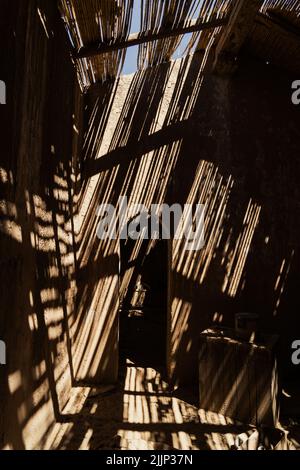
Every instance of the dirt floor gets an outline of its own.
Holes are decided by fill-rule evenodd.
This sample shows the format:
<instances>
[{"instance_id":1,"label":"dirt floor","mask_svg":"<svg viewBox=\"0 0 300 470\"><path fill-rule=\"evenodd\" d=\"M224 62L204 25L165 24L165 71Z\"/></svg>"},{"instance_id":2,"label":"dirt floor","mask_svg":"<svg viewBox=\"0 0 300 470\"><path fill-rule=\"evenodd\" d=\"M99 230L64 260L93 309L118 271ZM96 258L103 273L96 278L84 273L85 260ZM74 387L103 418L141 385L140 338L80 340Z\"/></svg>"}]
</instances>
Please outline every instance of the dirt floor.
<instances>
[{"instance_id":1,"label":"dirt floor","mask_svg":"<svg viewBox=\"0 0 300 470\"><path fill-rule=\"evenodd\" d=\"M239 442L245 441L250 434L255 432L254 428L234 422L226 417L213 413L197 410L194 393L188 390L172 392L159 373L153 369L149 368L136 367L128 361L118 385L114 387L89 388L85 387L74 388L68 404L62 413L60 422L55 425L49 434L44 447L48 449L95 450L107 449L140 450L178 449L191 450L229 450L235 445L239 435ZM296 422L291 423L290 441L286 439L287 433L284 434L284 447L288 443L290 449L299 447L299 427Z\"/></svg>"}]
</instances>

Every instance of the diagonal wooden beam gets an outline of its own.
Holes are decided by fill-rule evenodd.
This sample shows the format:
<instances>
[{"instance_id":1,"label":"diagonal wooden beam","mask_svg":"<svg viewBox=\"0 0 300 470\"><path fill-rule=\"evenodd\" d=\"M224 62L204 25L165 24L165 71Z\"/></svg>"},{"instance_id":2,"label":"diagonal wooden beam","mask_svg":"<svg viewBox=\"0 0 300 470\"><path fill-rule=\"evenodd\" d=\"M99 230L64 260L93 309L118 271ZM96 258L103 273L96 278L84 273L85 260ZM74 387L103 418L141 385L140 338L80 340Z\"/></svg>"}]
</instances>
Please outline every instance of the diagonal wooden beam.
<instances>
[{"instance_id":1,"label":"diagonal wooden beam","mask_svg":"<svg viewBox=\"0 0 300 470\"><path fill-rule=\"evenodd\" d=\"M231 14L227 25L224 29L216 46L214 66L213 67L215 72L221 74L228 74L233 73L236 67L236 58L254 24L257 15L263 3L263 0L235 0Z\"/></svg>"},{"instance_id":2,"label":"diagonal wooden beam","mask_svg":"<svg viewBox=\"0 0 300 470\"><path fill-rule=\"evenodd\" d=\"M146 43L158 40L201 31L207 29L219 27L226 25L228 20L227 18L223 18L201 23L196 20L192 20L188 26L171 29L167 29L156 32L148 31L144 33L138 33L129 35L127 39L108 44L98 43L94 43L81 48L81 49L73 54L75 59L79 59L96 56L102 54Z\"/></svg>"}]
</instances>

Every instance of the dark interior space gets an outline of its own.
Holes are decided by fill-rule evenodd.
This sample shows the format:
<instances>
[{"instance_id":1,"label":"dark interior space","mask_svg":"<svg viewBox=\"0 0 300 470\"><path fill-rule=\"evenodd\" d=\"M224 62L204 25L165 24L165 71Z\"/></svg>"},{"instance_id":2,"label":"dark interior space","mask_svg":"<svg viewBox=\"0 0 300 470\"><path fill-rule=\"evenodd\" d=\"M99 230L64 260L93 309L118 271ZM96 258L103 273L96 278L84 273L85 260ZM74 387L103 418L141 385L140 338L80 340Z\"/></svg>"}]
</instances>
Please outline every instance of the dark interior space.
<instances>
[{"instance_id":1,"label":"dark interior space","mask_svg":"<svg viewBox=\"0 0 300 470\"><path fill-rule=\"evenodd\" d=\"M167 240L158 239L151 243L147 240L143 241L136 257L134 255L136 244L134 240L121 241L120 259L121 263L120 282L125 294L121 295L120 326L120 358L123 363L128 359L138 366L155 368L165 375L167 355L166 345L167 327L167 307L168 285L167 273L168 263L168 247ZM126 281L126 275L130 272L130 281Z\"/></svg>"}]
</instances>

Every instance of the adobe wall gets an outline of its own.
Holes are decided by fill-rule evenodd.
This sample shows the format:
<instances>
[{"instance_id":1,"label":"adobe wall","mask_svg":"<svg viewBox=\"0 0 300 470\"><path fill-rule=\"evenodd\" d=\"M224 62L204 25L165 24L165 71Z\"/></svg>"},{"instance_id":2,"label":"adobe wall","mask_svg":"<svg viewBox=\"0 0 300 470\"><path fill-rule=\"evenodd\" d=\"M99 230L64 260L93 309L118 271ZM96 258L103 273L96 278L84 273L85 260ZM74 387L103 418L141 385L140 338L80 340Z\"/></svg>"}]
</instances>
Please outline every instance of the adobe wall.
<instances>
[{"instance_id":1,"label":"adobe wall","mask_svg":"<svg viewBox=\"0 0 300 470\"><path fill-rule=\"evenodd\" d=\"M1 381L0 448L27 449L46 447L46 433L51 431L53 423L60 418L64 405L68 399L73 377L69 327L74 313L75 283L75 239L72 220L76 168L78 140L78 133L74 129L80 129L81 100L74 69L71 63L64 28L57 11L55 2L34 0L13 2L4 0L1 4L0 27L1 44L0 75L7 85L7 104L1 107L1 143L0 162L1 186L1 283L1 303L0 336L7 348L7 364L0 367Z\"/></svg>"}]
</instances>

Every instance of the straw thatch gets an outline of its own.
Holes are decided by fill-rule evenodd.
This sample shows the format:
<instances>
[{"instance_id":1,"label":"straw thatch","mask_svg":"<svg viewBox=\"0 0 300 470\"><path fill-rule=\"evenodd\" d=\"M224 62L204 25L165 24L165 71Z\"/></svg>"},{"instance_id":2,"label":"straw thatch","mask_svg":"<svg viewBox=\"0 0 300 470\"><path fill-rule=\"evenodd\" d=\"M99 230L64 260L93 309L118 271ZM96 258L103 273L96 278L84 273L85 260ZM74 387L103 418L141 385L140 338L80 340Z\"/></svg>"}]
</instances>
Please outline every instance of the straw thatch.
<instances>
[{"instance_id":1,"label":"straw thatch","mask_svg":"<svg viewBox=\"0 0 300 470\"><path fill-rule=\"evenodd\" d=\"M92 44L107 45L115 44L128 38L131 27L134 2L139 0L59 0L60 9L74 52ZM246 42L253 53L267 60L273 61L289 69L298 70L300 66L296 52L300 47L300 0L264 0L250 35ZM140 35L146 35L150 32L170 31L189 26L192 19L196 19L199 24L216 19L228 17L234 4L237 0L140 0L141 8L141 16ZM126 54L126 49L102 53L92 57L75 60L79 78L82 88L86 88L95 82L118 76L121 72ZM183 35L179 35L140 44L138 55L138 68L140 69L170 60L182 41ZM188 53L193 49L205 49L218 35L224 26L193 33L184 53Z\"/></svg>"},{"instance_id":2,"label":"straw thatch","mask_svg":"<svg viewBox=\"0 0 300 470\"><path fill-rule=\"evenodd\" d=\"M199 23L215 19L224 17L228 11L232 0L204 0L171 0L167 1L163 0L142 0L141 4L142 12L141 31L158 31L161 29L177 29L184 26L187 26L197 13L197 19ZM150 44L142 44L139 48L138 64L140 68L157 64L168 60L172 57L182 40L182 36L155 41ZM205 36L207 31L204 32L194 33L187 47L186 52L189 52L201 35Z\"/></svg>"},{"instance_id":3,"label":"straw thatch","mask_svg":"<svg viewBox=\"0 0 300 470\"><path fill-rule=\"evenodd\" d=\"M107 43L118 41L127 37L130 30L133 6L133 0L59 0L60 8L70 38L74 49L78 49L83 46L97 41ZM114 51L114 52L97 56L91 59L82 59L77 62L81 85L84 88L95 82L116 76L121 70L125 57L126 51Z\"/></svg>"}]
</instances>

